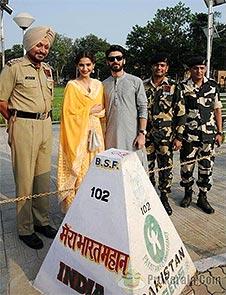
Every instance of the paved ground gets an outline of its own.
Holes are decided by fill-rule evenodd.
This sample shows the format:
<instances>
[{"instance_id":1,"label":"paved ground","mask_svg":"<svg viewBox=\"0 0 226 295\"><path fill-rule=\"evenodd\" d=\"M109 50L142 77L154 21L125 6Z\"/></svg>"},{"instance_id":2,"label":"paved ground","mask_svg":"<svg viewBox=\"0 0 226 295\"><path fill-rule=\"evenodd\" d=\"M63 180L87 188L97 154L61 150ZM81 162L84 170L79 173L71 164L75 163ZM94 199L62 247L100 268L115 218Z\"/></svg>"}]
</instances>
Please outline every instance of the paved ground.
<instances>
[{"instance_id":1,"label":"paved ground","mask_svg":"<svg viewBox=\"0 0 226 295\"><path fill-rule=\"evenodd\" d=\"M183 192L179 185L179 166L175 168L171 203L173 208L172 220L188 251L198 270L197 276L192 280L192 284L185 289L183 294L186 295L226 294L226 245L225 218L226 203L225 199L226 159L225 161L226 147L225 143L219 151L222 154L217 155L216 159L214 175L214 185L209 197L210 201L216 209L216 213L212 215L205 214L196 207L195 202L197 197L195 195L193 204L187 209L183 209L178 206L179 202L183 195ZM18 240L15 221L15 204L0 205L0 294L21 295L28 295L39 294L39 292L33 289L29 282L34 279L48 251L51 241L43 238L45 246L44 249L38 251L30 249ZM3 126L0 130L0 200L13 198L15 193L11 165L9 149L7 145L5 128ZM54 138L52 162L52 172L51 179L52 191L56 191L56 162L58 142L58 125L54 125ZM51 200L51 222L57 228L61 222L63 217L59 210L56 197L52 195ZM176 152L175 157L175 164L178 164L178 155Z\"/></svg>"}]
</instances>

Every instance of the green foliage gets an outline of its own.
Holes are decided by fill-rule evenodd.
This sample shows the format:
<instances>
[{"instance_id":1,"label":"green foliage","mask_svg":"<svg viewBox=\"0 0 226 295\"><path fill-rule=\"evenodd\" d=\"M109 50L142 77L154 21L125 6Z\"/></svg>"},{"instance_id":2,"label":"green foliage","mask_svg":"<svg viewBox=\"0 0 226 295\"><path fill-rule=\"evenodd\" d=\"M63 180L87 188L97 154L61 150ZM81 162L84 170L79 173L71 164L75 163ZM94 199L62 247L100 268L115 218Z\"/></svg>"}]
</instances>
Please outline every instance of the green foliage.
<instances>
[{"instance_id":1,"label":"green foliage","mask_svg":"<svg viewBox=\"0 0 226 295\"><path fill-rule=\"evenodd\" d=\"M127 52L127 57L126 70L132 74L145 78L150 76L151 70L149 59L157 52L162 51L168 53L171 61L169 74L174 78L178 78L182 77L188 59L191 55L196 54L206 55L207 40L203 28L207 27L208 14L204 13L191 13L191 10L180 1L175 7L167 7L163 9L158 9L153 19L148 21L145 26L134 25L126 40ZM48 61L53 68L54 78L58 85L64 85L70 79L75 77L75 67L74 60L78 52L82 50L88 50L92 52L96 55L96 63L94 77L103 80L109 75L109 70L106 65L105 58L105 50L109 47L109 43L104 39L99 38L92 33L84 37L75 39L75 40L56 33L56 39L48 57ZM214 22L220 37L214 38L211 64L214 69L226 69L226 24L219 23L220 13L214 12ZM6 61L10 59L22 56L23 52L21 45L14 45L11 50L6 50Z\"/></svg>"},{"instance_id":2,"label":"green foliage","mask_svg":"<svg viewBox=\"0 0 226 295\"><path fill-rule=\"evenodd\" d=\"M182 68L182 61L184 56L187 51L187 45L189 41L189 27L192 17L190 9L180 2L174 7L167 7L164 9L159 9L152 21L149 21L146 26L142 27L138 26L134 26L132 32L128 35L127 42L129 56L136 57L135 71L137 75L144 77L150 75L150 65L149 61L152 55L160 51L168 52L171 62L171 72L174 76L179 74ZM134 68L134 61L132 65ZM130 65L130 70L131 68L131 62Z\"/></svg>"},{"instance_id":3,"label":"green foliage","mask_svg":"<svg viewBox=\"0 0 226 295\"><path fill-rule=\"evenodd\" d=\"M54 90L54 94L53 107L53 121L60 121L61 113L63 98L64 87L56 86Z\"/></svg>"},{"instance_id":4,"label":"green foliage","mask_svg":"<svg viewBox=\"0 0 226 295\"><path fill-rule=\"evenodd\" d=\"M54 70L54 77L57 84L60 84L62 77L63 71L65 67L69 61L69 57L71 53L73 50L73 42L71 38L66 37L56 33L56 37L52 48L48 56L48 61L53 68Z\"/></svg>"},{"instance_id":5,"label":"green foliage","mask_svg":"<svg viewBox=\"0 0 226 295\"><path fill-rule=\"evenodd\" d=\"M5 52L5 62L6 62L12 59L22 57L23 55L23 49L22 45L16 44L17 45L12 45L14 46L10 49L6 49ZM0 69L2 69L2 54L0 53L1 60Z\"/></svg>"}]
</instances>

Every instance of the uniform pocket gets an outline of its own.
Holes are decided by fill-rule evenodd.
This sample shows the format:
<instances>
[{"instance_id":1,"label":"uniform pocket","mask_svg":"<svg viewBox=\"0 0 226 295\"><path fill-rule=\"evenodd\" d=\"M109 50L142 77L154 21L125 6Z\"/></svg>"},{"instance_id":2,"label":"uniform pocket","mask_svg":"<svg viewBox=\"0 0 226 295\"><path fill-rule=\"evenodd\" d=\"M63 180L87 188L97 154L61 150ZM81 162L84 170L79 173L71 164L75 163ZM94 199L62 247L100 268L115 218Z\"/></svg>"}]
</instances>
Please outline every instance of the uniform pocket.
<instances>
[{"instance_id":1,"label":"uniform pocket","mask_svg":"<svg viewBox=\"0 0 226 295\"><path fill-rule=\"evenodd\" d=\"M34 88L38 87L38 82L35 80L27 80L23 81L23 86L26 88Z\"/></svg>"}]
</instances>

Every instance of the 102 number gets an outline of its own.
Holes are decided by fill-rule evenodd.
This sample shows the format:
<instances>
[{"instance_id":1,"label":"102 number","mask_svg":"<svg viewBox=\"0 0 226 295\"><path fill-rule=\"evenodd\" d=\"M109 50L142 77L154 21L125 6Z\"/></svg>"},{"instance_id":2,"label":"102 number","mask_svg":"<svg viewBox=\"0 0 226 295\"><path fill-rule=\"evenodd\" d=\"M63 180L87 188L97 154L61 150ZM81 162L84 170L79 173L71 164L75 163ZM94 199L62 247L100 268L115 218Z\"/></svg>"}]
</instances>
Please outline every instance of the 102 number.
<instances>
[{"instance_id":1,"label":"102 number","mask_svg":"<svg viewBox=\"0 0 226 295\"><path fill-rule=\"evenodd\" d=\"M143 205L140 209L141 209L142 215L145 215L151 208L150 204L148 201L147 203Z\"/></svg>"},{"instance_id":2,"label":"102 number","mask_svg":"<svg viewBox=\"0 0 226 295\"><path fill-rule=\"evenodd\" d=\"M100 188L92 187L91 190L91 197L96 198L98 200L100 200L104 202L108 202L108 198L110 197L110 192L107 190L103 190Z\"/></svg>"}]
</instances>

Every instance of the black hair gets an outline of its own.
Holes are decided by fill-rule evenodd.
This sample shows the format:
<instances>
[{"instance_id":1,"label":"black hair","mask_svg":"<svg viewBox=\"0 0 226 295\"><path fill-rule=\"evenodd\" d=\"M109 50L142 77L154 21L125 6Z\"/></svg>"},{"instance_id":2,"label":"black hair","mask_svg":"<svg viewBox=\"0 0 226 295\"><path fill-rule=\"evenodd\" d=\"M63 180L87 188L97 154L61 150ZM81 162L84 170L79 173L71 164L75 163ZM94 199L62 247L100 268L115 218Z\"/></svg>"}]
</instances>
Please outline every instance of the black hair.
<instances>
[{"instance_id":1,"label":"black hair","mask_svg":"<svg viewBox=\"0 0 226 295\"><path fill-rule=\"evenodd\" d=\"M168 66L169 64L169 57L167 53L163 52L159 52L157 53L151 57L150 61L151 65L152 65L156 64L160 62L165 62Z\"/></svg>"},{"instance_id":2,"label":"black hair","mask_svg":"<svg viewBox=\"0 0 226 295\"><path fill-rule=\"evenodd\" d=\"M95 56L92 52L88 51L84 50L86 51L82 51L77 54L75 60L75 65L78 65L81 58L89 58L93 64L94 62L95 64L96 60Z\"/></svg>"},{"instance_id":3,"label":"black hair","mask_svg":"<svg viewBox=\"0 0 226 295\"><path fill-rule=\"evenodd\" d=\"M115 45L111 45L106 51L105 54L106 58L108 57L111 52L118 51L122 53L123 57L125 57L126 53L126 51L122 46L114 44Z\"/></svg>"}]
</instances>

